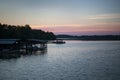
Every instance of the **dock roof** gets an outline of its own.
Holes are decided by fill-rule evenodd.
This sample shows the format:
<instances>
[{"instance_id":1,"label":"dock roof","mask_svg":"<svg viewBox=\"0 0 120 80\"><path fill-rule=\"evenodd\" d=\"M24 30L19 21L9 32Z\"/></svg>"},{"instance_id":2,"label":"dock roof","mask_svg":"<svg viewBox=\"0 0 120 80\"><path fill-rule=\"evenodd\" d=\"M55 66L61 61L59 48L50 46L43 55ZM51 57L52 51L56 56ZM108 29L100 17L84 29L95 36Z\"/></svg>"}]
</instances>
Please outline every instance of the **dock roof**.
<instances>
[{"instance_id":1,"label":"dock roof","mask_svg":"<svg viewBox=\"0 0 120 80\"><path fill-rule=\"evenodd\" d=\"M47 41L45 40L32 39L28 39L24 40L20 39L0 39L0 45L4 45L9 44L7 45L13 44L20 41L24 43L28 43L26 42L30 43L28 42L36 44L41 43L47 43Z\"/></svg>"},{"instance_id":2,"label":"dock roof","mask_svg":"<svg viewBox=\"0 0 120 80\"><path fill-rule=\"evenodd\" d=\"M13 44L20 40L21 39L0 39L0 44Z\"/></svg>"}]
</instances>

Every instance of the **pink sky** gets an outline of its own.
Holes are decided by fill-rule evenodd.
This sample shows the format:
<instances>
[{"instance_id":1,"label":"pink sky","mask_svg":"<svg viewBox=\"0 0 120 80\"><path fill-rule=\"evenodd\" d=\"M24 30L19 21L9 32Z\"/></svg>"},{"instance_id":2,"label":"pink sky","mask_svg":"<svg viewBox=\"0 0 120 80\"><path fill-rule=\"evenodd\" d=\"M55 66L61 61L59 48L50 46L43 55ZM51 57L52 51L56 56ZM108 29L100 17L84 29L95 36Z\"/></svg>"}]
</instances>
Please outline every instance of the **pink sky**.
<instances>
[{"instance_id":1,"label":"pink sky","mask_svg":"<svg viewBox=\"0 0 120 80\"><path fill-rule=\"evenodd\" d=\"M118 34L116 35L120 34L120 24L118 23L108 23L110 24L103 23L105 24L101 24L89 25L84 26L80 25L82 26L78 25L71 25L73 26L66 25L54 26L56 25L52 26L47 26L49 25L45 26L47 25L43 26L45 25L36 26L32 26L32 28L37 29L41 29L45 31L51 31L56 34L64 34L79 35L111 35L111 34L115 35Z\"/></svg>"},{"instance_id":2,"label":"pink sky","mask_svg":"<svg viewBox=\"0 0 120 80\"><path fill-rule=\"evenodd\" d=\"M120 35L120 14L101 14L97 15L93 15L85 16L81 16L80 18L73 20L65 20L58 22L59 20L54 22L56 22L55 25L53 20L53 24L51 21L51 23L47 22L40 25L39 24L35 25L30 25L33 27L31 28L37 29L41 29L47 31L51 31L56 34L64 34L79 35L113 35L111 34L116 35ZM43 25L46 24L48 25Z\"/></svg>"}]
</instances>

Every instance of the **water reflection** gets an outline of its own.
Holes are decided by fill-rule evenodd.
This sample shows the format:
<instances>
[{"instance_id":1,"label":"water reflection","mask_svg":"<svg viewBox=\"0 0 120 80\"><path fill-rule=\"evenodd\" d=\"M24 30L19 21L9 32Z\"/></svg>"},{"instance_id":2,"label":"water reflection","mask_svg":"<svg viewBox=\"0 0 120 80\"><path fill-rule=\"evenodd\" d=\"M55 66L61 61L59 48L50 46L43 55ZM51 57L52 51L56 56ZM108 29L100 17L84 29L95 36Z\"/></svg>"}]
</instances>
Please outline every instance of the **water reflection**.
<instances>
[{"instance_id":1,"label":"water reflection","mask_svg":"<svg viewBox=\"0 0 120 80\"><path fill-rule=\"evenodd\" d=\"M24 56L37 55L43 55L47 53L47 49L43 49L45 50L39 50L35 51L31 50L20 51L8 52L0 53L0 59L10 59L21 58L19 57Z\"/></svg>"},{"instance_id":2,"label":"water reflection","mask_svg":"<svg viewBox=\"0 0 120 80\"><path fill-rule=\"evenodd\" d=\"M2 59L0 59L0 80L120 80L120 41L116 42L116 41L74 41L67 41L67 43L63 45L49 44L47 50L39 51L27 51L20 55L20 58L6 60Z\"/></svg>"},{"instance_id":3,"label":"water reflection","mask_svg":"<svg viewBox=\"0 0 120 80\"><path fill-rule=\"evenodd\" d=\"M39 50L35 51L27 50L24 52L23 51L23 55L43 55L47 53L47 49L43 49L45 50Z\"/></svg>"}]
</instances>

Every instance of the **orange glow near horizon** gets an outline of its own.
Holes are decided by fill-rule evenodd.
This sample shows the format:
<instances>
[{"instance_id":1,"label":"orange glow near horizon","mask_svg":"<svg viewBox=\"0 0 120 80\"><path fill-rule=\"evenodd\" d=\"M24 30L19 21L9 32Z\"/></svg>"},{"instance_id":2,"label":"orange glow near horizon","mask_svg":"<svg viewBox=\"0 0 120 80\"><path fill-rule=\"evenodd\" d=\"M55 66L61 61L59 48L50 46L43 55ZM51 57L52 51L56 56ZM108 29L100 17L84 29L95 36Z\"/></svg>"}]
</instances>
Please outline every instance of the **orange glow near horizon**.
<instances>
[{"instance_id":1,"label":"orange glow near horizon","mask_svg":"<svg viewBox=\"0 0 120 80\"><path fill-rule=\"evenodd\" d=\"M47 31L56 32L54 33L61 32L82 32L86 31L84 32L89 31L95 32L93 31L97 32L95 31L112 31L112 32L116 31L120 31L120 23L118 24L108 23L110 24L102 24L88 25L90 26L86 25L55 25L57 26L54 25L50 26L46 25L42 25L38 26L39 25L35 26L32 26L33 29L41 29Z\"/></svg>"}]
</instances>

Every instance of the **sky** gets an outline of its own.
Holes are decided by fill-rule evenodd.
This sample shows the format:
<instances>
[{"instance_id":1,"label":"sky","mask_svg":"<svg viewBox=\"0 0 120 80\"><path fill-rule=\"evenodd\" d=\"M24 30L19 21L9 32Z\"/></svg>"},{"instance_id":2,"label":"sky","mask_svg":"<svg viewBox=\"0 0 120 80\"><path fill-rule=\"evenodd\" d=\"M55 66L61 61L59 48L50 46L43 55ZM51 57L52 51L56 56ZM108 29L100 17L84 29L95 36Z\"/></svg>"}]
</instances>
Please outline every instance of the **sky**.
<instances>
[{"instance_id":1,"label":"sky","mask_svg":"<svg viewBox=\"0 0 120 80\"><path fill-rule=\"evenodd\" d=\"M57 34L61 34L80 35L120 35L120 0L0 0L0 23L3 23L13 25L24 25L28 24L34 29L41 29L45 31L49 31L54 33Z\"/></svg>"}]
</instances>

